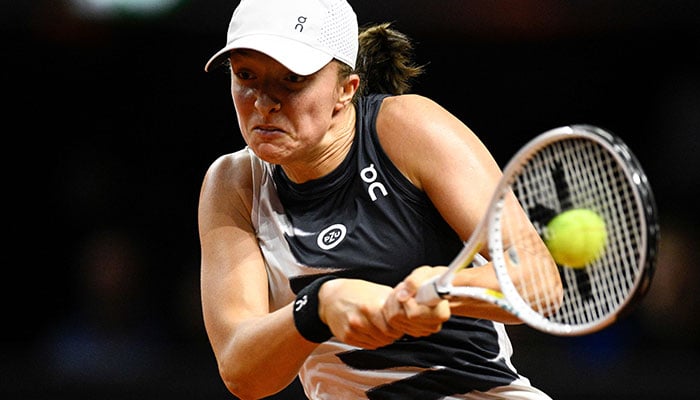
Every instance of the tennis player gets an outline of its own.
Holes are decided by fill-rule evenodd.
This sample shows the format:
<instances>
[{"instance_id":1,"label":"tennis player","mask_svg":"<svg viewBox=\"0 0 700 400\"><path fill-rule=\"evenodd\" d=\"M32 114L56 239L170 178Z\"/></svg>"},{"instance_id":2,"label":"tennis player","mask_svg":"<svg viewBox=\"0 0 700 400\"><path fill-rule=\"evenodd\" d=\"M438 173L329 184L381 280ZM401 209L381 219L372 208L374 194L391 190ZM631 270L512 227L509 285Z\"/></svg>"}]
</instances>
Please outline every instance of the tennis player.
<instances>
[{"instance_id":1,"label":"tennis player","mask_svg":"<svg viewBox=\"0 0 700 400\"><path fill-rule=\"evenodd\" d=\"M550 399L515 370L510 360L512 349L503 324L521 322L496 307L476 302L451 304L445 299L434 306L418 305L413 297L418 282L442 271L462 247L483 214L501 172L489 152L471 130L441 106L427 98L409 93L411 81L424 71L412 61L413 44L389 24L376 24L359 32L356 15L346 0L242 0L233 13L224 47L213 55L204 68L230 70L231 92L239 128L247 147L214 160L202 183L198 214L201 248L201 285L204 322L222 379L229 391L241 399L258 399L281 391L298 376L309 399ZM476 267L463 270L458 279L479 286L499 288L491 268Z\"/></svg>"}]
</instances>

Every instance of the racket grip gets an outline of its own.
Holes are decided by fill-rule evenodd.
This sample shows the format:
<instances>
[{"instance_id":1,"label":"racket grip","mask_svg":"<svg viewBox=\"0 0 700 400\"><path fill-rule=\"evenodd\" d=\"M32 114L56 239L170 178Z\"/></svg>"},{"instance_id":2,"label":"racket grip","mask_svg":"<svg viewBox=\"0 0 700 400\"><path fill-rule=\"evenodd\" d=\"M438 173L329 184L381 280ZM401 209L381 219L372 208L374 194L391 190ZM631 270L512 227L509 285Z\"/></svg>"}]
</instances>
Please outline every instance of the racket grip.
<instances>
[{"instance_id":1,"label":"racket grip","mask_svg":"<svg viewBox=\"0 0 700 400\"><path fill-rule=\"evenodd\" d=\"M430 306L433 306L439 303L442 299L440 292L438 291L437 282L438 281L437 277L426 282L419 287L415 296L415 298L418 303Z\"/></svg>"}]
</instances>

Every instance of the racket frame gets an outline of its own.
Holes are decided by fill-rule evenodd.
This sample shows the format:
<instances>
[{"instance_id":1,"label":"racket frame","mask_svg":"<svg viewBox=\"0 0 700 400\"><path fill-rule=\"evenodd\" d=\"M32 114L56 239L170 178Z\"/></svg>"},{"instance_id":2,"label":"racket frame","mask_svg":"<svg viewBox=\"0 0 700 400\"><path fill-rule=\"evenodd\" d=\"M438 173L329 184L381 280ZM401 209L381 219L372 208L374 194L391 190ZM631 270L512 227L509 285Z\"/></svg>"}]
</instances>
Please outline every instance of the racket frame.
<instances>
[{"instance_id":1,"label":"racket frame","mask_svg":"<svg viewBox=\"0 0 700 400\"><path fill-rule=\"evenodd\" d=\"M658 243L658 227L655 202L647 179L637 159L621 139L607 131L593 125L580 124L554 128L539 135L527 142L510 160L505 167L490 202L486 213L468 240L444 273L432 279L419 288L416 298L418 302L425 304L435 304L442 299L456 297L469 297L492 303L517 317L530 326L546 333L561 336L575 336L588 334L600 330L614 322L631 310L646 292L653 276ZM636 274L635 281L621 305L601 319L573 325L552 321L532 309L519 294L508 273L501 231L501 223L506 195L510 193L512 182L528 160L541 149L554 142L577 138L594 141L603 147L614 157L632 186L635 205L641 214L640 229L642 239L639 264L642 273ZM492 263L500 286L500 291L479 287L453 286L452 282L457 272L469 266L473 262L487 244Z\"/></svg>"}]
</instances>

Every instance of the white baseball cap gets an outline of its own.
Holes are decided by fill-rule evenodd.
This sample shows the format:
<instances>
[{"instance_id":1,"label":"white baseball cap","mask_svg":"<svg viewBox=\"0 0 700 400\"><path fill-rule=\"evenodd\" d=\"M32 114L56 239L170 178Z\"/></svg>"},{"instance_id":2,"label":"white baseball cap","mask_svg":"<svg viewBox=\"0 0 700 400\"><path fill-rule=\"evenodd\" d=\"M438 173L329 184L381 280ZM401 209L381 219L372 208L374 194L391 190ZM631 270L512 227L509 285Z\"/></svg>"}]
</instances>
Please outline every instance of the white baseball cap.
<instances>
[{"instance_id":1,"label":"white baseball cap","mask_svg":"<svg viewBox=\"0 0 700 400\"><path fill-rule=\"evenodd\" d=\"M319 70L334 58L348 65L354 69L358 50L358 25L355 13L346 0L242 0L234 12L228 28L226 45L209 59L205 67L205 72L221 64L232 49L244 48L259 51L275 59L291 71L300 75L309 75Z\"/></svg>"}]
</instances>

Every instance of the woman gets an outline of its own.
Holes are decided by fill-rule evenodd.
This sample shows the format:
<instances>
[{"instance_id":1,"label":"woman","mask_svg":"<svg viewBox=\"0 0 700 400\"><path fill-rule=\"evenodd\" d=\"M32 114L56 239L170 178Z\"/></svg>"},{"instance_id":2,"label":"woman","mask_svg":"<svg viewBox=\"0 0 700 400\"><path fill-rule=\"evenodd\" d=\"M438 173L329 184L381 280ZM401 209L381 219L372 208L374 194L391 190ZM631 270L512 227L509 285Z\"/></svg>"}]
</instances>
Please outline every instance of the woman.
<instances>
[{"instance_id":1,"label":"woman","mask_svg":"<svg viewBox=\"0 0 700 400\"><path fill-rule=\"evenodd\" d=\"M461 248L482 216L500 174L498 166L474 133L446 110L426 97L404 94L423 69L412 64L410 40L386 24L369 27L358 36L357 18L345 0L243 0L233 13L225 46L210 59L206 71L224 63L230 68L233 104L246 148L219 158L209 168L202 186L198 216L202 257L202 302L205 325L225 385L238 398L255 399L278 393L298 375L309 399L445 399L494 398L549 399L515 371L510 362L511 347L502 323L521 323L501 309L475 301L451 302L443 300L434 306L418 305L413 297L419 283L441 272ZM488 266L464 269L455 283L498 288L494 273Z\"/></svg>"}]
</instances>

